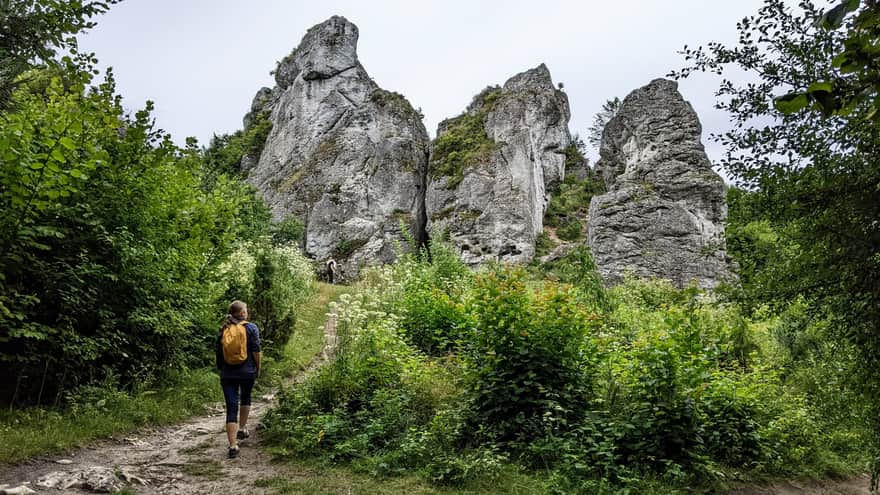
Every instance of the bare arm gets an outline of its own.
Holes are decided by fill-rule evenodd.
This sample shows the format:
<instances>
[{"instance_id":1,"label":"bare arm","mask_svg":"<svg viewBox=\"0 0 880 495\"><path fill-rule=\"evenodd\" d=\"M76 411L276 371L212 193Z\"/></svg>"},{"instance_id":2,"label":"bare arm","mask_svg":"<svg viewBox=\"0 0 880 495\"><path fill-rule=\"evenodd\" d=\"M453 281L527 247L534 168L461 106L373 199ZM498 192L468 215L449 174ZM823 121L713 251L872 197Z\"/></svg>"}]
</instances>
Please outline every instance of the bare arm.
<instances>
[{"instance_id":1,"label":"bare arm","mask_svg":"<svg viewBox=\"0 0 880 495\"><path fill-rule=\"evenodd\" d=\"M259 377L261 373L261 364L262 352L254 352L253 355L255 360L257 371L257 377Z\"/></svg>"}]
</instances>

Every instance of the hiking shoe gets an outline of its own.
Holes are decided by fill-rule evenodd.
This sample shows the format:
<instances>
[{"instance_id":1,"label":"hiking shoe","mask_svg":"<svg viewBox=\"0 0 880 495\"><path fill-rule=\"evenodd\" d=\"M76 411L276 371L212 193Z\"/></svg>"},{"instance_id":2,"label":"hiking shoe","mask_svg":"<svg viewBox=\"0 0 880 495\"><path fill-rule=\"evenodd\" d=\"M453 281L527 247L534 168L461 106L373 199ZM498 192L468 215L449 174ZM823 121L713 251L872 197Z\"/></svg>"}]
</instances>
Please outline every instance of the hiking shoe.
<instances>
[{"instance_id":1,"label":"hiking shoe","mask_svg":"<svg viewBox=\"0 0 880 495\"><path fill-rule=\"evenodd\" d=\"M240 448L236 445L237 446L229 447L228 452L228 458L231 459L237 458L240 452Z\"/></svg>"},{"instance_id":2,"label":"hiking shoe","mask_svg":"<svg viewBox=\"0 0 880 495\"><path fill-rule=\"evenodd\" d=\"M235 437L239 440L243 440L249 438L250 435L248 430L243 430L239 429Z\"/></svg>"}]
</instances>

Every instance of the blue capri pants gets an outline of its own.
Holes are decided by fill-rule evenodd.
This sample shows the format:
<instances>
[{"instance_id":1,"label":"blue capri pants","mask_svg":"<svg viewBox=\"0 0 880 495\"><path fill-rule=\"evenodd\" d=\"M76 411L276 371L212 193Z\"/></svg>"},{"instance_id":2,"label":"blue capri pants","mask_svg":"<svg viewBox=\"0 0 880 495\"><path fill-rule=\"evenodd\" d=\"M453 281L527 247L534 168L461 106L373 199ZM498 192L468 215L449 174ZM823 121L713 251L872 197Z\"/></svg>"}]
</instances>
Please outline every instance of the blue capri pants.
<instances>
[{"instance_id":1,"label":"blue capri pants","mask_svg":"<svg viewBox=\"0 0 880 495\"><path fill-rule=\"evenodd\" d=\"M238 423L239 402L241 406L250 406L252 390L255 382L254 378L223 378L221 384L225 398L226 410L226 423Z\"/></svg>"}]
</instances>

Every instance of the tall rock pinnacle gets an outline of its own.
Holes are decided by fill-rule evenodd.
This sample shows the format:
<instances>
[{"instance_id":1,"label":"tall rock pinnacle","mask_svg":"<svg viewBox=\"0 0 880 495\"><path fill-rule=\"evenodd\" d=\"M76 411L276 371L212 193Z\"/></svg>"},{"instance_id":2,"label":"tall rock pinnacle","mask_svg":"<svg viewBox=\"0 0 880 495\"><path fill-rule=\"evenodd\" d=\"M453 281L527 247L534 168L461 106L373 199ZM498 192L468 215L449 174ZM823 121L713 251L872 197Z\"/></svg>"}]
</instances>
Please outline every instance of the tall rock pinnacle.
<instances>
[{"instance_id":1,"label":"tall rock pinnacle","mask_svg":"<svg viewBox=\"0 0 880 495\"><path fill-rule=\"evenodd\" d=\"M448 238L466 263L477 264L492 260L511 262L528 262L534 257L536 237L542 232L543 216L549 201L548 188L562 180L564 172L564 150L571 142L568 126L570 111L566 95L555 88L547 67L542 65L514 76L501 87L488 87L476 97L463 115L441 122L433 148L429 168L428 192L426 197L427 229L432 238Z\"/></svg>"},{"instance_id":2,"label":"tall rock pinnacle","mask_svg":"<svg viewBox=\"0 0 880 495\"><path fill-rule=\"evenodd\" d=\"M673 81L658 79L626 96L615 117L609 121L603 133L600 150L601 158L596 168L610 192L593 198L590 207L589 242L600 273L607 282L615 283L628 273L641 277L658 277L668 279L681 288L695 281L701 288L711 288L730 278L724 246L723 232L727 211L724 182L714 171L700 141L701 125L691 105L684 100Z\"/></svg>"},{"instance_id":3,"label":"tall rock pinnacle","mask_svg":"<svg viewBox=\"0 0 880 495\"><path fill-rule=\"evenodd\" d=\"M343 17L335 16L309 30L297 48L279 64L275 74L277 88L257 92L252 113L260 108L270 112L273 126L259 160L250 171L248 181L257 188L277 219L296 217L305 224L304 248L307 255L320 260L336 257L345 276L353 276L365 264L392 261L394 242L403 238L402 225L418 240L424 236L424 193L429 140L420 116L402 95L378 88L357 60L358 28Z\"/></svg>"}]
</instances>

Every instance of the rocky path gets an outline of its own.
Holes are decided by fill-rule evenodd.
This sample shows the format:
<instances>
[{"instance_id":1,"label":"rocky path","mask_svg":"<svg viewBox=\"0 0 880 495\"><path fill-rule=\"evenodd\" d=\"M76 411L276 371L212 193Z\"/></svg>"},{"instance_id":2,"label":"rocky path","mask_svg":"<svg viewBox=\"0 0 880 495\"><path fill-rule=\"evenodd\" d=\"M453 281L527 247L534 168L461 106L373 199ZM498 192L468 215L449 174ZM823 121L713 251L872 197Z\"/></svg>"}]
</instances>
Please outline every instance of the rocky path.
<instances>
[{"instance_id":1,"label":"rocky path","mask_svg":"<svg viewBox=\"0 0 880 495\"><path fill-rule=\"evenodd\" d=\"M793 481L779 482L763 487L745 486L731 490L727 495L794 495L798 494L807 495L870 495L870 482L871 478L869 474L863 474L844 480L820 481L807 481L803 482Z\"/></svg>"},{"instance_id":2,"label":"rocky path","mask_svg":"<svg viewBox=\"0 0 880 495\"><path fill-rule=\"evenodd\" d=\"M213 405L209 413L174 426L143 430L125 438L106 440L59 458L38 458L14 467L8 472L0 473L0 493L32 493L59 494L112 493L128 487L127 493L175 495L180 494L259 494L265 491L255 485L255 481L289 474L279 465L272 463L268 455L257 448L260 438L259 420L275 400L274 392L253 400L250 424L251 437L241 443L241 455L235 459L226 459L225 413L223 404ZM331 357L336 345L335 315L331 314L324 326L325 340L324 348L293 381L299 382Z\"/></svg>"}]
</instances>

